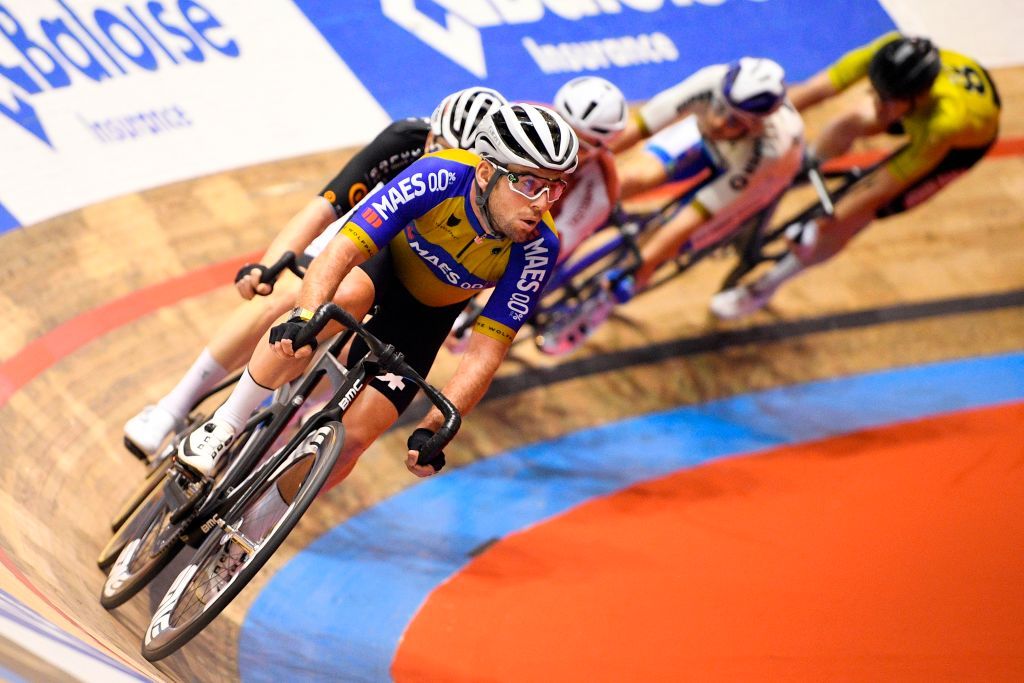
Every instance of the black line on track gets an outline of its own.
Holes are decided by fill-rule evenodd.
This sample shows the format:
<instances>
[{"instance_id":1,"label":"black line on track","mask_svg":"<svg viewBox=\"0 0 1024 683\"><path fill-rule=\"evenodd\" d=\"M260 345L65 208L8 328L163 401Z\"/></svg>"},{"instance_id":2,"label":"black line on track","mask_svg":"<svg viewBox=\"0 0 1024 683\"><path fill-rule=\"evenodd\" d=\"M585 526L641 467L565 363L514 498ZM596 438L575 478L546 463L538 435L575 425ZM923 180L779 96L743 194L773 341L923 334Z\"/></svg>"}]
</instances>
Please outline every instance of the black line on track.
<instances>
[{"instance_id":1,"label":"black line on track","mask_svg":"<svg viewBox=\"0 0 1024 683\"><path fill-rule=\"evenodd\" d=\"M949 315L981 312L1024 306L1024 289L1007 292L891 306L785 322L767 324L739 330L718 331L695 337L656 343L643 347L612 352L564 362L551 368L532 368L522 373L496 378L481 403L497 400L532 389L590 375L759 342L773 342L816 333L865 327L875 325L918 320ZM418 398L395 425L402 426L421 419L426 410L426 403Z\"/></svg>"}]
</instances>

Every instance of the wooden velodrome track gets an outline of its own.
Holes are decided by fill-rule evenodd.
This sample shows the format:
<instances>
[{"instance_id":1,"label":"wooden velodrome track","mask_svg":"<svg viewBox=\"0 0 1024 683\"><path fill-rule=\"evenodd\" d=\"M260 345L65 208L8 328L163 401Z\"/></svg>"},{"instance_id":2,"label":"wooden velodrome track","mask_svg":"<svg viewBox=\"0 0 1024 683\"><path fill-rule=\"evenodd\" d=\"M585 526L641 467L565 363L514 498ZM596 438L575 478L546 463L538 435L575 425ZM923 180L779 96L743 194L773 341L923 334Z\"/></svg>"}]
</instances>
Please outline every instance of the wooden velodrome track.
<instances>
[{"instance_id":1,"label":"wooden velodrome track","mask_svg":"<svg viewBox=\"0 0 1024 683\"><path fill-rule=\"evenodd\" d=\"M181 292L204 291L117 326L100 314L73 328L60 326L131 293L260 250L279 227L333 175L349 153L332 152L233 171L125 196L1 236L0 308L6 333L0 338L1 386L6 403L0 403L0 507L2 560L0 587L70 632L161 680L236 680L235 645L239 623L269 572L265 571L222 617L182 652L153 668L137 655L141 631L168 582L166 571L153 589L110 615L96 601L103 579L94 562L115 506L139 478L142 468L120 445L123 421L172 385L238 297L228 285L205 291L195 278L180 280ZM706 303L729 264L724 259L703 264L671 286L631 304L571 360L604 359L603 371L566 378L549 371L557 363L522 346L502 370L502 377L527 376L561 380L491 397L467 422L449 458L455 466L530 441L650 411L780 385L892 367L1024 348L1024 318L1020 304L892 320L883 314L865 316L866 323L831 330L826 323L803 334L686 353L614 367L618 352L641 349L655 343L898 306L1024 290L1024 159L1019 151L989 158L926 206L867 231L836 260L782 289L770 310L740 324L714 323L706 312ZM416 482L401 464L405 431L389 434L367 454L348 481L316 504L268 569L272 572L309 541L352 514ZM994 71L1004 99L1002 138L1018 142L1024 137L1024 68ZM107 332L65 354L57 339L41 350L58 360L35 367L22 350L57 328L91 339L90 325ZM7 667L34 681L55 675L28 657ZM440 383L454 366L446 355L433 376ZM17 648L3 649L5 660L18 660ZM213 273L227 283L233 267ZM811 135L822 117L810 118Z\"/></svg>"}]
</instances>

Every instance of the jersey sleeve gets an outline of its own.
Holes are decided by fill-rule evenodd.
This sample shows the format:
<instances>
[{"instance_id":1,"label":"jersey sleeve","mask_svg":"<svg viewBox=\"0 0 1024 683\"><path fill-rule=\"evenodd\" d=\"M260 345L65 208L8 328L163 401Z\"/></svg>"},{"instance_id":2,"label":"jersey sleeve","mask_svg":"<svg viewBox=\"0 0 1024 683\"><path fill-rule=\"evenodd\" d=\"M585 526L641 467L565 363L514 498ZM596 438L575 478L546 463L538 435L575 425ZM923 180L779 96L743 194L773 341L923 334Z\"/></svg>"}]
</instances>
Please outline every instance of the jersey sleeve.
<instances>
[{"instance_id":1,"label":"jersey sleeve","mask_svg":"<svg viewBox=\"0 0 1024 683\"><path fill-rule=\"evenodd\" d=\"M416 161L386 184L371 192L357 207L339 233L352 240L368 258L374 255L412 221L423 215L456 192L464 179L465 174L474 172L474 167L438 156L427 156Z\"/></svg>"},{"instance_id":2,"label":"jersey sleeve","mask_svg":"<svg viewBox=\"0 0 1024 683\"><path fill-rule=\"evenodd\" d=\"M899 32L894 31L885 34L872 42L849 51L841 57L828 68L828 76L838 91L843 91L861 78L867 75L870 62L875 53L885 45L902 37Z\"/></svg>"},{"instance_id":3,"label":"jersey sleeve","mask_svg":"<svg viewBox=\"0 0 1024 683\"><path fill-rule=\"evenodd\" d=\"M716 86L725 71L723 65L712 65L699 70L680 83L660 93L648 101L639 111L640 121L647 131L654 133L663 129L676 120L690 113L696 103L709 101Z\"/></svg>"},{"instance_id":4,"label":"jersey sleeve","mask_svg":"<svg viewBox=\"0 0 1024 683\"><path fill-rule=\"evenodd\" d=\"M550 215L546 213L538 228L538 235L525 243L515 245L511 252L506 270L496 285L492 294L476 322L474 330L507 344L511 344L523 323L530 318L556 265L559 251L559 240Z\"/></svg>"}]
</instances>

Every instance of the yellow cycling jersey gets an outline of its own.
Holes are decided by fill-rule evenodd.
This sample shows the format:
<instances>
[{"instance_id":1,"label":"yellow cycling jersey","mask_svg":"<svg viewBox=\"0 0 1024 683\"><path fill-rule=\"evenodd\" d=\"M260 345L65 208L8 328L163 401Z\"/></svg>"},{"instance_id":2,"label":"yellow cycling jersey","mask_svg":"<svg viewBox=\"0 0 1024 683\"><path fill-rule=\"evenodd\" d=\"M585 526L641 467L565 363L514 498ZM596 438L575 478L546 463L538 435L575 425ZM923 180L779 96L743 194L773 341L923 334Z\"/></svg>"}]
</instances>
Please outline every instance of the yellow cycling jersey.
<instances>
[{"instance_id":1,"label":"yellow cycling jersey","mask_svg":"<svg viewBox=\"0 0 1024 683\"><path fill-rule=\"evenodd\" d=\"M902 118L903 129L909 137L909 144L888 162L888 167L895 177L904 181L914 181L935 168L952 149L982 149L994 140L998 132L1000 106L997 94L987 72L975 60L956 52L939 49L941 70L932 87L928 103L916 108ZM890 32L870 43L846 53L829 68L828 74L836 88L842 91L867 74L871 59L883 46L902 37L898 32Z\"/></svg>"},{"instance_id":2,"label":"yellow cycling jersey","mask_svg":"<svg viewBox=\"0 0 1024 683\"><path fill-rule=\"evenodd\" d=\"M534 233L524 244L484 232L471 206L471 189L479 156L463 150L447 150L422 157L385 185L373 191L357 206L339 233L351 239L369 258L389 243L397 277L413 296L426 306L439 307L466 301L481 289L496 288L476 322L476 330L509 344L533 310L556 263L560 244L550 213L545 212Z\"/></svg>"}]
</instances>

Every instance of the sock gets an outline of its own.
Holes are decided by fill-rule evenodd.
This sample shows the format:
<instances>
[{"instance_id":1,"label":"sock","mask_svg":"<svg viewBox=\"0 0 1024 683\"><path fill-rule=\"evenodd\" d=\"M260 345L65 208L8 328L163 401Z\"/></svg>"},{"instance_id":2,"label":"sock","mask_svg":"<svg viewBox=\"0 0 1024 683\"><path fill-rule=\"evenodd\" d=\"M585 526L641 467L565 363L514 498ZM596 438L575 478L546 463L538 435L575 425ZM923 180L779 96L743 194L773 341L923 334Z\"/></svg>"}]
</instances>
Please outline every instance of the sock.
<instances>
[{"instance_id":1,"label":"sock","mask_svg":"<svg viewBox=\"0 0 1024 683\"><path fill-rule=\"evenodd\" d=\"M232 393L221 407L216 410L214 417L231 425L236 434L240 431L256 408L268 397L273 393L272 389L264 387L254 381L246 368Z\"/></svg>"},{"instance_id":2,"label":"sock","mask_svg":"<svg viewBox=\"0 0 1024 683\"><path fill-rule=\"evenodd\" d=\"M804 266L793 253L787 253L772 269L752 285L751 289L754 293L763 294L772 292L787 280L793 277L803 270Z\"/></svg>"},{"instance_id":3,"label":"sock","mask_svg":"<svg viewBox=\"0 0 1024 683\"><path fill-rule=\"evenodd\" d=\"M204 393L215 386L228 375L228 371L215 360L208 349L204 348L200 355L178 383L169 393L158 402L159 406L172 414L179 420L183 419L188 414L196 400Z\"/></svg>"}]
</instances>

